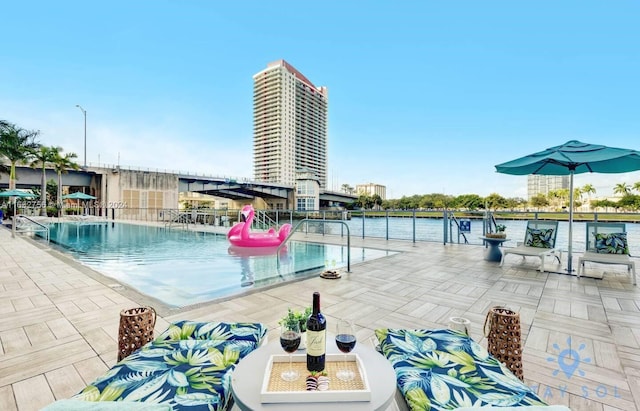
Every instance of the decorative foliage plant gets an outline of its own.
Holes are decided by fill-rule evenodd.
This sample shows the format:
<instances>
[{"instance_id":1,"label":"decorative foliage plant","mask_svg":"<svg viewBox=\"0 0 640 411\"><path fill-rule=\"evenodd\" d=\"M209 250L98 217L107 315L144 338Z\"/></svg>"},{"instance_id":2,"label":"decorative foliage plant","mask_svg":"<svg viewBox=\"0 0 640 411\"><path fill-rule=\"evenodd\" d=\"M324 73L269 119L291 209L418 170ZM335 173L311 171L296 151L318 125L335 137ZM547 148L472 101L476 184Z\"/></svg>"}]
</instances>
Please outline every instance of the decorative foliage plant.
<instances>
[{"instance_id":1,"label":"decorative foliage plant","mask_svg":"<svg viewBox=\"0 0 640 411\"><path fill-rule=\"evenodd\" d=\"M290 308L288 308L288 311L285 317L282 318L279 322L280 325L287 325L289 326L295 324L296 322L299 323L300 331L305 333L306 329L306 324L307 320L312 312L312 307L308 307L303 311L294 311Z\"/></svg>"}]
</instances>

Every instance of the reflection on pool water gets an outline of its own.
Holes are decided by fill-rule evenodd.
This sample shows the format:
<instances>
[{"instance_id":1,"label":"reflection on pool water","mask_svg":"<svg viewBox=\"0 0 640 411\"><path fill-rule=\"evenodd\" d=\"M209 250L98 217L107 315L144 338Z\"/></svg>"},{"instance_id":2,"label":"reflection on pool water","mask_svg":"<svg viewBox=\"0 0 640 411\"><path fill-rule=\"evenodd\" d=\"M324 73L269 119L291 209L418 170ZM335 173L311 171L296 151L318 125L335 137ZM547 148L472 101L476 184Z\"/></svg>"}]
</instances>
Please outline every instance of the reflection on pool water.
<instances>
[{"instance_id":1,"label":"reflection on pool water","mask_svg":"<svg viewBox=\"0 0 640 411\"><path fill-rule=\"evenodd\" d=\"M327 268L341 268L347 266L347 246L292 241L277 254L262 255L266 250L231 247L225 235L179 230L160 227L109 222L98 224L57 223L50 225L51 242L60 246L61 250L72 255L78 261L143 293L170 305L179 307L238 294L249 289L282 282L318 273ZM351 247L351 264L357 263L395 254L391 251L357 247Z\"/></svg>"}]
</instances>

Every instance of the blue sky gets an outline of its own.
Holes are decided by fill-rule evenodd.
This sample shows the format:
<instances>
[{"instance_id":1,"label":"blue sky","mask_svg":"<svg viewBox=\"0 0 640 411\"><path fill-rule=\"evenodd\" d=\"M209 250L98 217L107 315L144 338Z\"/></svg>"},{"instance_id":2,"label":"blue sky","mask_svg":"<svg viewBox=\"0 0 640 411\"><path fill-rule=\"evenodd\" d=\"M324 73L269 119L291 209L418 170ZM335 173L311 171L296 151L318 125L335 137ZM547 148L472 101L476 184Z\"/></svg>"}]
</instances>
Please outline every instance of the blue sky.
<instances>
[{"instance_id":1,"label":"blue sky","mask_svg":"<svg viewBox=\"0 0 640 411\"><path fill-rule=\"evenodd\" d=\"M493 166L573 139L640 150L640 2L636 1L337 1L311 2L289 1L110 1L37 1L3 2L0 30L0 117L25 128L41 130L41 143L60 146L83 157L83 116L76 103L87 109L87 163L102 163L252 178L252 75L264 69L269 62L284 58L317 85L329 88L329 188L372 182L387 185L387 198L430 193L526 196L526 177L497 174ZM595 184L598 196L609 195L615 183L640 181L639 173L615 175L590 174L576 176L576 185Z\"/></svg>"}]
</instances>

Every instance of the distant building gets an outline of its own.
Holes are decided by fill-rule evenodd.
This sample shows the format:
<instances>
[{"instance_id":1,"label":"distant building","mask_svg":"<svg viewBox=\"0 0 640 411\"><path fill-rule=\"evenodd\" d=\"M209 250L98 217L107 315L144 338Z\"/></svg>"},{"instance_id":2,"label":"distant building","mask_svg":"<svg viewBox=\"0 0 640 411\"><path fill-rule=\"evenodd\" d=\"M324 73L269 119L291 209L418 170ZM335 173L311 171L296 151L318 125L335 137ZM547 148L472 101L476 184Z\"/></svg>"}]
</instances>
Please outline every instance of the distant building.
<instances>
[{"instance_id":1,"label":"distant building","mask_svg":"<svg viewBox=\"0 0 640 411\"><path fill-rule=\"evenodd\" d=\"M363 193L372 196L376 194L380 196L382 200L386 200L386 186L372 183L356 185L356 193L360 194Z\"/></svg>"},{"instance_id":2,"label":"distant building","mask_svg":"<svg viewBox=\"0 0 640 411\"><path fill-rule=\"evenodd\" d=\"M328 91L326 87L316 87L306 77L283 59L268 64L267 68L254 75L253 117L254 129L254 179L260 182L294 185L296 181L296 171L300 169L308 170L314 173L318 180L321 188L325 188L327 184L328 100Z\"/></svg>"},{"instance_id":3,"label":"distant building","mask_svg":"<svg viewBox=\"0 0 640 411\"><path fill-rule=\"evenodd\" d=\"M320 209L319 199L320 191L320 186L318 178L311 170L299 169L296 174L295 193L295 210L300 211L312 211Z\"/></svg>"},{"instance_id":4,"label":"distant building","mask_svg":"<svg viewBox=\"0 0 640 411\"><path fill-rule=\"evenodd\" d=\"M569 189L570 180L568 175L562 176L533 175L532 175L528 175L528 197L529 201L533 197L539 194L548 195L550 191L561 189Z\"/></svg>"}]
</instances>

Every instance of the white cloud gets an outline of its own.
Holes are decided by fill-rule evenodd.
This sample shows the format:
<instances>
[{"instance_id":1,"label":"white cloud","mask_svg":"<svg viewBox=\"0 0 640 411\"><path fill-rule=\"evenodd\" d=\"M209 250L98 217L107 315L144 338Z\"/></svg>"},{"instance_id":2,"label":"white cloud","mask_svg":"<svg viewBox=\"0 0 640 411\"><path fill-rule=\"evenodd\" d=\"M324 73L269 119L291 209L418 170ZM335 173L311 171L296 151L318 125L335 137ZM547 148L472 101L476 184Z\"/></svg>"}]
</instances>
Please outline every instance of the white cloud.
<instances>
[{"instance_id":1,"label":"white cloud","mask_svg":"<svg viewBox=\"0 0 640 411\"><path fill-rule=\"evenodd\" d=\"M142 169L174 171L241 178L249 178L253 177L252 160L252 143L241 144L238 139L203 136L196 131L176 124L170 127L165 126L168 120L164 118L163 125L149 121L148 124L129 122L117 124L109 124L93 119L88 116L86 149L88 164L118 165ZM43 110L35 115L0 100L1 118L15 123L24 128L42 130L39 139L41 144L61 146L65 152L73 152L77 154L77 162L81 165L84 161L84 125L81 111L73 115L73 106L68 110L61 112Z\"/></svg>"}]
</instances>

